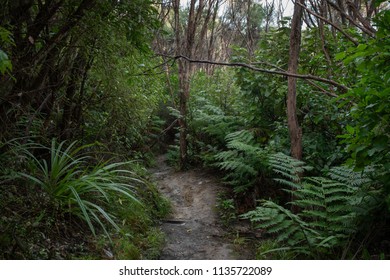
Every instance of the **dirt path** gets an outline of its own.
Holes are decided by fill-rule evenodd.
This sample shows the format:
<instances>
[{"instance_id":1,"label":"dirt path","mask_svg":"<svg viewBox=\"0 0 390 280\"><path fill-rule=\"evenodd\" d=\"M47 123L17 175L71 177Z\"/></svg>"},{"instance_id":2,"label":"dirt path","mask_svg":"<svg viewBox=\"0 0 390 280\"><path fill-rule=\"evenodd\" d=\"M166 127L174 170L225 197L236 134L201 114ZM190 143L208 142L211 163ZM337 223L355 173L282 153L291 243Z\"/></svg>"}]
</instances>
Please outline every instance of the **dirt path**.
<instances>
[{"instance_id":1,"label":"dirt path","mask_svg":"<svg viewBox=\"0 0 390 280\"><path fill-rule=\"evenodd\" d=\"M226 239L227 232L218 224L218 215L215 208L217 195L223 189L212 176L212 175L200 170L194 170L183 172L176 172L166 164L164 156L160 156L157 161L157 167L152 170L160 191L165 196L172 202L173 212L171 216L164 221L161 226L162 231L166 233L166 244L160 259L245 259L249 258L247 254L239 253L235 252L234 245Z\"/></svg>"}]
</instances>

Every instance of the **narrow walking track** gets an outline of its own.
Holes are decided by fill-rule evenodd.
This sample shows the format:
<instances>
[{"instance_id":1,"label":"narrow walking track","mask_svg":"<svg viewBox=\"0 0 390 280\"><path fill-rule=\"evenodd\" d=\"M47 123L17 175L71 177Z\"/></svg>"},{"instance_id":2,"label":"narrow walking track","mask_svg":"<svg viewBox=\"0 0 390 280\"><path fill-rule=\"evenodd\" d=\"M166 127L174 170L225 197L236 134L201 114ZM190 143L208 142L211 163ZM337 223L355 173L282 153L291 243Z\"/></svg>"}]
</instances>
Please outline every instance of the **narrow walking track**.
<instances>
[{"instance_id":1,"label":"narrow walking track","mask_svg":"<svg viewBox=\"0 0 390 280\"><path fill-rule=\"evenodd\" d=\"M165 196L172 202L173 212L169 218L164 221L161 226L162 231L166 233L166 245L160 258L163 259L180 259L184 260L195 259L245 259L250 258L242 253L235 252L234 247L226 238L227 233L218 223L218 215L215 206L218 192L223 189L210 174L200 170L194 170L182 172L177 172L166 164L166 160L165 156L160 156L157 161L157 167L152 170L160 191Z\"/></svg>"}]
</instances>

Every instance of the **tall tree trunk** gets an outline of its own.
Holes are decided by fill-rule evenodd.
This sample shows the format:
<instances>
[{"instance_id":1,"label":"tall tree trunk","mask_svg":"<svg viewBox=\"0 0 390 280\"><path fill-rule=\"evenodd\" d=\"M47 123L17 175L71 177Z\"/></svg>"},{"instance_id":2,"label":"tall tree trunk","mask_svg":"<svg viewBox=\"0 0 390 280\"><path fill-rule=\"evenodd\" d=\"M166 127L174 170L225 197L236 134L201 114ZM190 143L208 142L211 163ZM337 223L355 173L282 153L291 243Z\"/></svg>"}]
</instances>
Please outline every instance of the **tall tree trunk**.
<instances>
[{"instance_id":1,"label":"tall tree trunk","mask_svg":"<svg viewBox=\"0 0 390 280\"><path fill-rule=\"evenodd\" d=\"M185 32L184 43L181 39L182 35L180 31L180 18L179 14L180 10L180 0L174 0L175 27L176 37L176 51L177 55L183 55L192 58L194 55L196 32L204 7L204 0L191 0L189 4L189 12L188 21ZM180 132L180 169L185 169L188 163L188 153L187 149L188 145L187 134L188 136L187 113L188 102L190 91L190 78L192 71L192 66L190 62L180 58L178 67L179 77L179 102L180 116L179 120ZM197 9L196 6L197 1L198 2Z\"/></svg>"},{"instance_id":2,"label":"tall tree trunk","mask_svg":"<svg viewBox=\"0 0 390 280\"><path fill-rule=\"evenodd\" d=\"M296 78L289 76L288 79L287 111L288 122L288 126L290 138L291 152L291 156L297 159L302 159L302 130L299 124L297 116L296 99L297 92L296 91ZM297 3L299 3L303 5L305 4L305 0L298 0L294 7L294 11L291 25L290 44L288 68L288 73L297 74L299 56L301 39L302 16L303 12L303 8L299 5Z\"/></svg>"},{"instance_id":3,"label":"tall tree trunk","mask_svg":"<svg viewBox=\"0 0 390 280\"><path fill-rule=\"evenodd\" d=\"M186 90L185 88L186 84L185 80L187 76L186 73L186 61L180 59L178 63L178 73L179 83L178 87L179 103L179 108L180 114L178 122L180 131L179 130L180 164L180 169L184 169L184 167L187 161L187 133L186 112ZM174 20L175 38L176 50L176 54L181 55L184 49L182 39L181 40L182 35L180 23L180 0L173 0Z\"/></svg>"}]
</instances>

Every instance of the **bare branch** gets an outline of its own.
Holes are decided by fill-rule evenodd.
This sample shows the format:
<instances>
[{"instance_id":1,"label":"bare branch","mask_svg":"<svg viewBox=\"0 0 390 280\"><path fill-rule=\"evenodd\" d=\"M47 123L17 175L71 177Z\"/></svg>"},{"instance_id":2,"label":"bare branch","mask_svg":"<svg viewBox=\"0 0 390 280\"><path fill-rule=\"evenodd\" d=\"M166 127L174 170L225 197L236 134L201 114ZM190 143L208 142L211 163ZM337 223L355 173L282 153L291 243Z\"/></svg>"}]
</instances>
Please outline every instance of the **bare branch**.
<instances>
[{"instance_id":1,"label":"bare branch","mask_svg":"<svg viewBox=\"0 0 390 280\"><path fill-rule=\"evenodd\" d=\"M333 97L338 97L338 95L332 92L330 92L325 89L314 82L312 80L306 79L305 81L309 84L318 89L323 93L328 96ZM252 64L262 64L267 65L274 68L279 70L285 72L284 69L281 68L276 65L266 62L257 62Z\"/></svg>"},{"instance_id":2,"label":"bare branch","mask_svg":"<svg viewBox=\"0 0 390 280\"><path fill-rule=\"evenodd\" d=\"M343 92L348 92L349 88L333 80L328 79L308 74L307 75L290 73L286 71L282 71L270 70L256 67L250 64L235 62L227 63L229 62L221 62L205 60L192 59L186 56L182 55L171 56L162 54L158 54L158 55L171 58L175 60L180 59L184 59L191 63L202 63L216 65L232 67L241 67L249 69L254 71L259 72L288 77L292 77L302 79L318 81L324 83L331 85L336 87Z\"/></svg>"},{"instance_id":3,"label":"bare branch","mask_svg":"<svg viewBox=\"0 0 390 280\"><path fill-rule=\"evenodd\" d=\"M313 15L323 21L329 24L339 31L353 43L355 44L355 46L359 45L358 41L357 41L350 35L343 30L337 25L330 21L324 17L312 11L305 6L298 2L295 3L305 9L308 13Z\"/></svg>"},{"instance_id":4,"label":"bare branch","mask_svg":"<svg viewBox=\"0 0 390 280\"><path fill-rule=\"evenodd\" d=\"M349 22L357 27L361 30L368 35L372 37L375 37L375 33L374 33L357 23L351 16L346 13L337 5L331 1L330 0L326 0L328 4L338 11L340 12L340 14L349 20Z\"/></svg>"}]
</instances>

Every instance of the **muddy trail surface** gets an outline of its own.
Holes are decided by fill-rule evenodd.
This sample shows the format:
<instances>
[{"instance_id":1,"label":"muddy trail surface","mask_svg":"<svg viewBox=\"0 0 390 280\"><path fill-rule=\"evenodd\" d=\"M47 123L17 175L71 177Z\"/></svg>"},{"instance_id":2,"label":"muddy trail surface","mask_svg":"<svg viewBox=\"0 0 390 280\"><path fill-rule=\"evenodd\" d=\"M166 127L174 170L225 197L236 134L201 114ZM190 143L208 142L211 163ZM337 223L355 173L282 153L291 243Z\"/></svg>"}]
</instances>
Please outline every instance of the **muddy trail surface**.
<instances>
[{"instance_id":1,"label":"muddy trail surface","mask_svg":"<svg viewBox=\"0 0 390 280\"><path fill-rule=\"evenodd\" d=\"M222 260L229 259L248 259L252 258L250 253L234 245L232 241L227 238L228 232L220 225L216 206L217 194L225 189L210 173L199 169L182 172L175 171L174 168L167 165L165 156L160 156L157 160L157 167L151 170L161 193L171 201L173 210L171 215L161 223L161 228L166 236L166 244L159 259L168 259L173 260L177 259L186 260L218 259Z\"/></svg>"}]
</instances>

